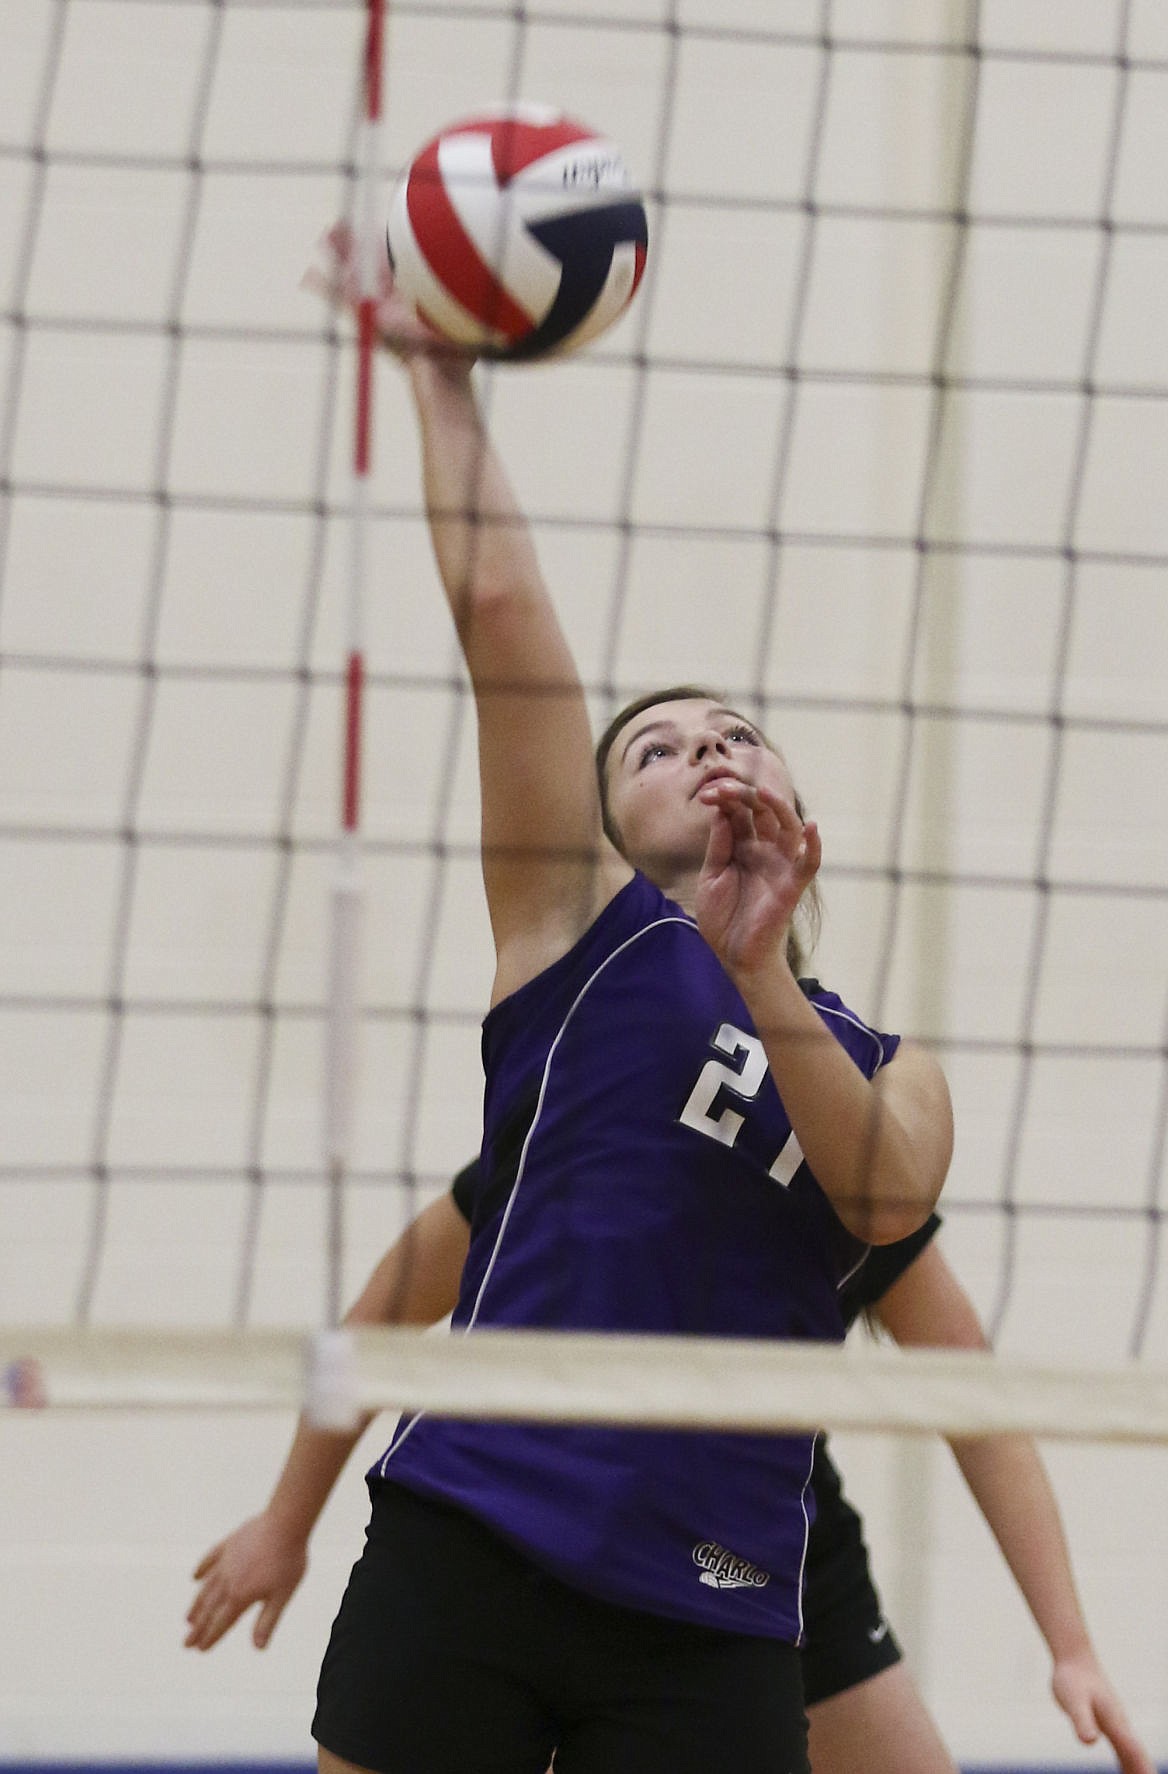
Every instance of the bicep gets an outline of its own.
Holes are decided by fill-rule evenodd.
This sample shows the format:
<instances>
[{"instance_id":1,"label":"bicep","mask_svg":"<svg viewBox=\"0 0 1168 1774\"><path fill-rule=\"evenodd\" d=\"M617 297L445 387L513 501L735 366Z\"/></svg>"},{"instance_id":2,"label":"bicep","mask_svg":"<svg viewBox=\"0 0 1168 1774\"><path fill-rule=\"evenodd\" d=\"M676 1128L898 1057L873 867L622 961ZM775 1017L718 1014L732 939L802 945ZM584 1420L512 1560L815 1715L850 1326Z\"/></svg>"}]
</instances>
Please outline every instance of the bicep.
<instances>
[{"instance_id":1,"label":"bicep","mask_svg":"<svg viewBox=\"0 0 1168 1774\"><path fill-rule=\"evenodd\" d=\"M891 1061L878 1072L873 1081L879 1100L891 1111L909 1143L920 1173L936 1200L946 1175L953 1151L953 1115L948 1087L941 1067L931 1053L917 1043L902 1041Z\"/></svg>"},{"instance_id":2,"label":"bicep","mask_svg":"<svg viewBox=\"0 0 1168 1774\"><path fill-rule=\"evenodd\" d=\"M610 896L611 848L604 837L588 709L572 657L549 600L542 594L505 599L478 614L479 644L475 682L480 780L482 867L492 930L500 963L509 948L537 948L538 964L521 966L509 989L574 942Z\"/></svg>"},{"instance_id":3,"label":"bicep","mask_svg":"<svg viewBox=\"0 0 1168 1774\"><path fill-rule=\"evenodd\" d=\"M977 1349L989 1348L988 1340L972 1302L935 1242L925 1247L904 1272L876 1302L874 1310L881 1324L901 1346Z\"/></svg>"}]
</instances>

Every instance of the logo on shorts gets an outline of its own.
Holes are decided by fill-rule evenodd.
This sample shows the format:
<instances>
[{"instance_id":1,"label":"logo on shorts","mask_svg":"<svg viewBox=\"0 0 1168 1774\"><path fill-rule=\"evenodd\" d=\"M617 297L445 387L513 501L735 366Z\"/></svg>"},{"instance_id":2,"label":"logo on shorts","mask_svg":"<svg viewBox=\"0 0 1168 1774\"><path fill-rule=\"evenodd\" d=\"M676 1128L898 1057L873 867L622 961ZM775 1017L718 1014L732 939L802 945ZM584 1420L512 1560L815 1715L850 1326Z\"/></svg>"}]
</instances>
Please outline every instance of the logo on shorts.
<instances>
[{"instance_id":1,"label":"logo on shorts","mask_svg":"<svg viewBox=\"0 0 1168 1774\"><path fill-rule=\"evenodd\" d=\"M721 1589L748 1587L760 1588L766 1586L770 1580L769 1573L715 1542L702 1542L694 1547L692 1555L694 1562L700 1569L699 1581L705 1585Z\"/></svg>"}]
</instances>

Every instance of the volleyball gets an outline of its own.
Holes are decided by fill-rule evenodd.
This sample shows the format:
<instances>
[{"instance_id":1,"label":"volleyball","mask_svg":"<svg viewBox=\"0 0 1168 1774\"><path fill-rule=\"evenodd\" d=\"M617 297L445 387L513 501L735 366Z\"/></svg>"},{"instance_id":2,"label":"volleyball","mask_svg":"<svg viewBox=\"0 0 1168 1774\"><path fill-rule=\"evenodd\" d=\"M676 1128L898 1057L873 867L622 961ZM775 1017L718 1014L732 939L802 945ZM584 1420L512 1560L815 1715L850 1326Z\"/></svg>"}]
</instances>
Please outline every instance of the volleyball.
<instances>
[{"instance_id":1,"label":"volleyball","mask_svg":"<svg viewBox=\"0 0 1168 1774\"><path fill-rule=\"evenodd\" d=\"M416 154L392 193L387 230L388 251L397 284L423 319L447 340L493 357L518 360L572 352L606 331L628 307L642 278L647 254L647 215L617 146L585 125L545 107L522 105L465 119L442 130Z\"/></svg>"}]
</instances>

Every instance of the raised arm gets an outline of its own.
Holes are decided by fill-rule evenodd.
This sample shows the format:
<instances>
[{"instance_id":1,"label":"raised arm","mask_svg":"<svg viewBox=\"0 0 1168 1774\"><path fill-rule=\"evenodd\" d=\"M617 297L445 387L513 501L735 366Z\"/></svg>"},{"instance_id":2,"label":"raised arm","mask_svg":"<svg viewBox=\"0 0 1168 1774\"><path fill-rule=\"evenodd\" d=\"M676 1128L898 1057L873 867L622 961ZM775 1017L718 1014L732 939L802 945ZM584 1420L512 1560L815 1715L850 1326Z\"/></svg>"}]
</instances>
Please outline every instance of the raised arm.
<instances>
[{"instance_id":1,"label":"raised arm","mask_svg":"<svg viewBox=\"0 0 1168 1774\"><path fill-rule=\"evenodd\" d=\"M186 1647L209 1650L255 1602L261 1605L251 1634L257 1648L264 1648L306 1569L308 1539L352 1450L372 1418L366 1414L354 1430L340 1433L317 1429L302 1415L270 1501L262 1512L242 1524L202 1558L193 1575L200 1586L187 1616ZM423 1326L435 1323L454 1307L469 1241L469 1227L449 1193L423 1210L381 1260L345 1319L348 1325L409 1324Z\"/></svg>"},{"instance_id":2,"label":"raised arm","mask_svg":"<svg viewBox=\"0 0 1168 1774\"><path fill-rule=\"evenodd\" d=\"M603 837L588 713L580 678L540 572L529 530L483 420L468 365L460 360L418 352L407 363L420 429L425 496L435 555L473 687L478 719L484 877L497 954L496 1001L566 952L631 872Z\"/></svg>"},{"instance_id":3,"label":"raised arm","mask_svg":"<svg viewBox=\"0 0 1168 1774\"><path fill-rule=\"evenodd\" d=\"M587 706L576 667L541 574L529 529L483 419L469 359L438 342L395 292L387 264L377 316L381 339L406 367L417 415L427 516L437 565L472 683L478 719L484 877L497 957L496 1002L566 952L632 872L604 838ZM337 226L322 243L325 265L308 273L304 283L338 305L352 307L357 297L356 249L348 228Z\"/></svg>"},{"instance_id":4,"label":"raised arm","mask_svg":"<svg viewBox=\"0 0 1168 1774\"><path fill-rule=\"evenodd\" d=\"M1084 1743L1096 1742L1101 1732L1110 1742L1124 1774L1155 1774L1154 1766L1135 1736L1092 1645L1077 1592L1059 1509L1038 1449L1029 1436L999 1434L949 1440L958 1465L1001 1550L1052 1656L1052 1692ZM875 1310L882 1324L902 1345L984 1349L990 1346L971 1302L936 1244L929 1244L879 1301Z\"/></svg>"}]
</instances>

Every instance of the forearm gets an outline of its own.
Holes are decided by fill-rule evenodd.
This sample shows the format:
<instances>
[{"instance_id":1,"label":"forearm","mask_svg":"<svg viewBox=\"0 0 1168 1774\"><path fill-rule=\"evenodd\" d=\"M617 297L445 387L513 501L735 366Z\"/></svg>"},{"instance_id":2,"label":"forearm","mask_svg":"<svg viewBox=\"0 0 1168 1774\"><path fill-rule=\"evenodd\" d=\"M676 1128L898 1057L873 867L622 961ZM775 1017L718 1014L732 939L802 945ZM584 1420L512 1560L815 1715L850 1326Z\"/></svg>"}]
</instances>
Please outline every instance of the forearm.
<instances>
[{"instance_id":1,"label":"forearm","mask_svg":"<svg viewBox=\"0 0 1168 1774\"><path fill-rule=\"evenodd\" d=\"M306 1543L354 1447L372 1420L373 1413L363 1413L351 1430L337 1431L321 1429L303 1412L298 1420L293 1440L265 1511L285 1539ZM346 1325L387 1321L374 1302L384 1296L386 1269L394 1251L379 1264L360 1298L345 1317Z\"/></svg>"},{"instance_id":2,"label":"forearm","mask_svg":"<svg viewBox=\"0 0 1168 1774\"><path fill-rule=\"evenodd\" d=\"M570 947L612 893L611 877L596 866L605 853L587 701L571 649L542 576L528 525L483 422L466 365L419 354L408 366L420 426L424 487L433 548L474 693L477 717L483 872L498 967L493 995L506 995Z\"/></svg>"},{"instance_id":3,"label":"forearm","mask_svg":"<svg viewBox=\"0 0 1168 1774\"><path fill-rule=\"evenodd\" d=\"M412 1325L419 1327L432 1326L452 1310L457 1300L459 1281L469 1242L469 1228L449 1193L430 1203L411 1223L380 1260L345 1316L345 1326ZM304 1415L300 1418L286 1461L266 1510L285 1536L306 1542L356 1443L374 1416L365 1412L351 1431L337 1432L318 1429Z\"/></svg>"},{"instance_id":4,"label":"forearm","mask_svg":"<svg viewBox=\"0 0 1168 1774\"><path fill-rule=\"evenodd\" d=\"M784 963L776 960L765 976L740 983L766 1051L772 1075L806 1161L846 1227L865 1242L886 1243L908 1235L924 1222L938 1198L948 1161L947 1097L933 1127L928 1116L907 1119L884 1091L882 1073L869 1080L830 1033Z\"/></svg>"},{"instance_id":5,"label":"forearm","mask_svg":"<svg viewBox=\"0 0 1168 1774\"><path fill-rule=\"evenodd\" d=\"M305 1415L300 1418L285 1464L267 1506L267 1512L285 1538L306 1543L353 1449L371 1420L371 1415L363 1415L353 1432L324 1431L313 1426Z\"/></svg>"},{"instance_id":6,"label":"forearm","mask_svg":"<svg viewBox=\"0 0 1168 1774\"><path fill-rule=\"evenodd\" d=\"M420 426L424 494L436 561L464 645L473 641L473 619L478 608L498 597L543 596L543 584L527 524L481 415L468 365L420 354L410 361L409 378ZM468 655L473 675L474 659Z\"/></svg>"},{"instance_id":7,"label":"forearm","mask_svg":"<svg viewBox=\"0 0 1168 1774\"><path fill-rule=\"evenodd\" d=\"M951 1446L965 1480L992 1531L1055 1662L1090 1648L1090 1639L1073 1578L1070 1557L1057 1503L1038 1450L1028 1437L999 1435L950 1441Z\"/></svg>"}]
</instances>

